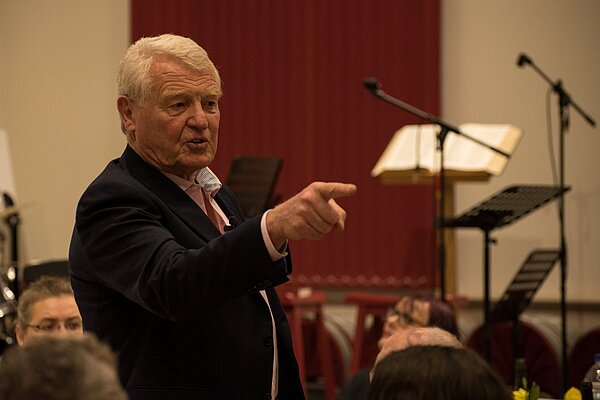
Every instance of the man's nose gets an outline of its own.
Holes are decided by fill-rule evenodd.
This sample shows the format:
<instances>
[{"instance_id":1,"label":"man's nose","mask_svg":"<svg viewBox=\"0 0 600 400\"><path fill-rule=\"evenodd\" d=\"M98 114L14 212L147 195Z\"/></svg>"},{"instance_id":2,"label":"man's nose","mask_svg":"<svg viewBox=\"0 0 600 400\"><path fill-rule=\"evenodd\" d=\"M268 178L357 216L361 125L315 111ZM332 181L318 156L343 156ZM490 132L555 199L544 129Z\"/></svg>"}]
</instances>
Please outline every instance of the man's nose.
<instances>
[{"instance_id":1,"label":"man's nose","mask_svg":"<svg viewBox=\"0 0 600 400\"><path fill-rule=\"evenodd\" d=\"M202 129L206 129L208 126L208 120L205 112L203 107L201 103L194 103L192 107L190 107L190 115L187 121L188 125L195 128Z\"/></svg>"}]
</instances>

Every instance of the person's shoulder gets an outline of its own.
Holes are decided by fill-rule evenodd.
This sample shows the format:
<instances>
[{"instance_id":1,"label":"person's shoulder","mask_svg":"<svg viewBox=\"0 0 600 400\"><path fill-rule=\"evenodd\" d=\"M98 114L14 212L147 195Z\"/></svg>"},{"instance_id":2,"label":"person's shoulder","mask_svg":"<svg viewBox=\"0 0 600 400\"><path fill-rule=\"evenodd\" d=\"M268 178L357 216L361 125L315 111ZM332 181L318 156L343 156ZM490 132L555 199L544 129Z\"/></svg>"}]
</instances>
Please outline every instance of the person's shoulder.
<instances>
[{"instance_id":1,"label":"person's shoulder","mask_svg":"<svg viewBox=\"0 0 600 400\"><path fill-rule=\"evenodd\" d=\"M104 169L94 178L83 193L82 199L99 190L106 191L108 186L130 186L135 183L136 180L130 175L120 159L114 159L108 163Z\"/></svg>"},{"instance_id":2,"label":"person's shoulder","mask_svg":"<svg viewBox=\"0 0 600 400\"><path fill-rule=\"evenodd\" d=\"M136 204L149 196L149 191L143 183L137 179L129 172L123 158L111 160L104 169L87 187L82 194L77 205L77 212L78 216L82 212L87 212L98 207L103 208L109 207L112 204Z\"/></svg>"}]
</instances>

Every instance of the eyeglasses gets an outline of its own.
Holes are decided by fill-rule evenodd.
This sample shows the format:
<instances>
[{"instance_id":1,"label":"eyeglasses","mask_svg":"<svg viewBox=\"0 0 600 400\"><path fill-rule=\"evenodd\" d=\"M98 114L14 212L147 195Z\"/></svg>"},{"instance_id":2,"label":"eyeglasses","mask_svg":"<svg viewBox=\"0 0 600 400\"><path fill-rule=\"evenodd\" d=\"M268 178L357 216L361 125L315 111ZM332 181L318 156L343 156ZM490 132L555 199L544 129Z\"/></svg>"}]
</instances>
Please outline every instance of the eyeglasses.
<instances>
[{"instance_id":1,"label":"eyeglasses","mask_svg":"<svg viewBox=\"0 0 600 400\"><path fill-rule=\"evenodd\" d=\"M34 329L36 331L48 333L59 331L61 326L68 331L77 331L82 330L82 321L78 319L71 319L63 322L56 320L45 320L38 324L29 324L24 326Z\"/></svg>"},{"instance_id":2,"label":"eyeglasses","mask_svg":"<svg viewBox=\"0 0 600 400\"><path fill-rule=\"evenodd\" d=\"M396 323L401 326L407 326L411 325L424 326L423 324L412 317L408 314L400 311L396 309L392 309L388 314L387 318L394 317L398 318Z\"/></svg>"}]
</instances>

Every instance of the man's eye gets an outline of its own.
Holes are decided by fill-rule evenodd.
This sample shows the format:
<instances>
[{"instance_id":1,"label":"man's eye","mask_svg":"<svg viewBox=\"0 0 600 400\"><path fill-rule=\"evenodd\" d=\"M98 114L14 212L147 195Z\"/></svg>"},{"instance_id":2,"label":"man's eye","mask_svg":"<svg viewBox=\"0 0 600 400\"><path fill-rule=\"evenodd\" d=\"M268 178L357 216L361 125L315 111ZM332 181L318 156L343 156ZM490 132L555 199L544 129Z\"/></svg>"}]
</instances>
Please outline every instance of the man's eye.
<instances>
[{"instance_id":1,"label":"man's eye","mask_svg":"<svg viewBox=\"0 0 600 400\"><path fill-rule=\"evenodd\" d=\"M39 329L43 331L51 331L55 329L55 324L47 323L45 324L41 324L39 325Z\"/></svg>"},{"instance_id":2,"label":"man's eye","mask_svg":"<svg viewBox=\"0 0 600 400\"><path fill-rule=\"evenodd\" d=\"M217 107L218 103L217 101L209 100L204 102L204 108L209 110L214 109Z\"/></svg>"},{"instance_id":3,"label":"man's eye","mask_svg":"<svg viewBox=\"0 0 600 400\"><path fill-rule=\"evenodd\" d=\"M187 105L183 102L176 102L178 103L173 103L170 107L174 109L181 109L185 107Z\"/></svg>"},{"instance_id":4,"label":"man's eye","mask_svg":"<svg viewBox=\"0 0 600 400\"><path fill-rule=\"evenodd\" d=\"M65 328L72 331L81 329L82 327L82 323L79 321L69 321L65 323Z\"/></svg>"}]
</instances>

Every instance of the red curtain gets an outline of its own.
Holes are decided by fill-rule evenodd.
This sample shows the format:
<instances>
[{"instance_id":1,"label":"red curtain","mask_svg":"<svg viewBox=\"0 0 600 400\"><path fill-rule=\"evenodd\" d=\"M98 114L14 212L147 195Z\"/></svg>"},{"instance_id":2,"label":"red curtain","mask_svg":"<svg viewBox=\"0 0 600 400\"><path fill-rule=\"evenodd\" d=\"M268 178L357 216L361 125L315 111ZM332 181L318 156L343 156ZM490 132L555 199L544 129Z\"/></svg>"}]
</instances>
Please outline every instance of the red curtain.
<instances>
[{"instance_id":1,"label":"red curtain","mask_svg":"<svg viewBox=\"0 0 600 400\"><path fill-rule=\"evenodd\" d=\"M221 0L217 1L181 0L132 0L132 42L140 37L169 32L191 37L205 48L221 73L225 93L221 102L222 115L218 153L212 167L224 180L234 155L279 156L284 162L276 192L286 199L314 180L352 182L360 187L357 195L339 202L348 211L347 230L341 234L332 234L320 241L292 242L290 246L294 257L293 282L298 285L352 287L429 288L437 284L434 252L433 197L430 186L387 186L370 176L370 172L396 130L408 123L421 123L415 116L374 98L363 86L364 77L375 76L382 82L387 93L434 115L439 115L439 95L440 9L439 0L302 0Z\"/></svg>"}]
</instances>

